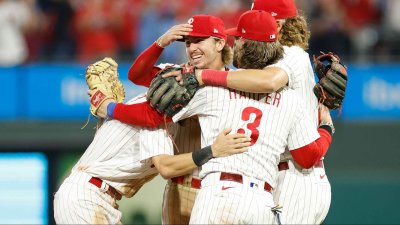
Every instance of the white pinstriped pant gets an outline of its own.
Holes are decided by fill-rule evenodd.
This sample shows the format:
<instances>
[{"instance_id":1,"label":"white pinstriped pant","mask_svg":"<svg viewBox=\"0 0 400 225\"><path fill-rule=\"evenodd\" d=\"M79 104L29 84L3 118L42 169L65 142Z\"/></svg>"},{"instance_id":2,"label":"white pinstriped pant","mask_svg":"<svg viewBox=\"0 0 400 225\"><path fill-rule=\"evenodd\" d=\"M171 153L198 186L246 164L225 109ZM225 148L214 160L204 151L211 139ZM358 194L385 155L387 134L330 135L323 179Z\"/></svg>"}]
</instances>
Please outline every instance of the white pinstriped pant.
<instances>
[{"instance_id":1,"label":"white pinstriped pant","mask_svg":"<svg viewBox=\"0 0 400 225\"><path fill-rule=\"evenodd\" d=\"M195 199L199 190L185 185L173 183L169 181L166 185L165 188L163 200L162 224L189 224L191 214Z\"/></svg>"},{"instance_id":2,"label":"white pinstriped pant","mask_svg":"<svg viewBox=\"0 0 400 225\"><path fill-rule=\"evenodd\" d=\"M263 189L264 185L259 184L258 187L250 187L250 183L244 179L243 184L231 181L220 181L219 178L220 173L210 173L202 181L202 187L199 191L193 208L190 220L190 224L277 224L275 216L271 210L274 206L272 194Z\"/></svg>"},{"instance_id":3,"label":"white pinstriped pant","mask_svg":"<svg viewBox=\"0 0 400 225\"><path fill-rule=\"evenodd\" d=\"M91 177L87 174L82 172L73 172L62 184L54 197L54 216L57 224L121 224L121 212L117 208L116 200L109 195L100 191L99 188L88 182Z\"/></svg>"},{"instance_id":4,"label":"white pinstriped pant","mask_svg":"<svg viewBox=\"0 0 400 225\"><path fill-rule=\"evenodd\" d=\"M283 206L281 218L287 224L321 224L327 216L331 201L331 187L326 175L324 168L303 169L296 168L291 159L289 162L289 169L285 170L279 171L277 183L276 187L273 193L275 203Z\"/></svg>"}]
</instances>

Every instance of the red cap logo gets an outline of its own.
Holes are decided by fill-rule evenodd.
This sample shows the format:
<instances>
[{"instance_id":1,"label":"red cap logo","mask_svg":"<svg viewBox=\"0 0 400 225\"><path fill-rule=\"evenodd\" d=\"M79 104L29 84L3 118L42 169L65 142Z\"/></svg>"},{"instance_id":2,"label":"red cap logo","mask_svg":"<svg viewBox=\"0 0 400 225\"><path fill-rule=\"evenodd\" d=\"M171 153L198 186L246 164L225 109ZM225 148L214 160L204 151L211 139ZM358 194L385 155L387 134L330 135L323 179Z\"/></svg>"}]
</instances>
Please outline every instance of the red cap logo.
<instances>
[{"instance_id":1,"label":"red cap logo","mask_svg":"<svg viewBox=\"0 0 400 225\"><path fill-rule=\"evenodd\" d=\"M227 36L224 31L225 29L223 21L219 18L214 16L206 15L196 15L194 16L188 20L188 24L189 24L193 25L193 29L192 32L190 32L188 36L199 37L209 37L211 36L227 40Z\"/></svg>"}]
</instances>

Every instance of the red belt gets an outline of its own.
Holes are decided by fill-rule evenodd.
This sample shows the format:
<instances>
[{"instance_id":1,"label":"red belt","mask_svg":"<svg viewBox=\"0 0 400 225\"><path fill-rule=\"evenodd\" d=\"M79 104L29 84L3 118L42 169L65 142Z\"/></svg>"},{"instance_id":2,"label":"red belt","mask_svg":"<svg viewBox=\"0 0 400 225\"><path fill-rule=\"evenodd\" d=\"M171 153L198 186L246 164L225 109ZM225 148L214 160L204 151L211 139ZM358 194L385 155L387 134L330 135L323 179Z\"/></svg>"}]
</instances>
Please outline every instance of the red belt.
<instances>
[{"instance_id":1,"label":"red belt","mask_svg":"<svg viewBox=\"0 0 400 225\"><path fill-rule=\"evenodd\" d=\"M108 190L104 193L106 193L117 200L121 200L122 196L115 188L109 185L108 186ZM95 177L92 177L89 181L89 183L91 183L97 187L102 191L103 189L101 188L102 186L103 181L99 178Z\"/></svg>"},{"instance_id":2,"label":"red belt","mask_svg":"<svg viewBox=\"0 0 400 225\"><path fill-rule=\"evenodd\" d=\"M191 187L195 189L200 189L201 187L201 179L196 178L192 177L191 183ZM181 176L177 177L171 178L172 182L183 185L184 183L185 176Z\"/></svg>"},{"instance_id":3,"label":"red belt","mask_svg":"<svg viewBox=\"0 0 400 225\"><path fill-rule=\"evenodd\" d=\"M220 179L220 180L231 181L232 181L243 184L243 179L242 175L238 174L229 173L225 172L221 172ZM268 192L272 192L272 188L271 185L266 182L264 184L264 190Z\"/></svg>"},{"instance_id":4,"label":"red belt","mask_svg":"<svg viewBox=\"0 0 400 225\"><path fill-rule=\"evenodd\" d=\"M280 171L284 170L288 170L289 168L288 162L286 161L282 162L281 161L278 165L278 170ZM314 166L314 167L318 168L322 168L324 167L323 160L321 160L317 162Z\"/></svg>"}]
</instances>

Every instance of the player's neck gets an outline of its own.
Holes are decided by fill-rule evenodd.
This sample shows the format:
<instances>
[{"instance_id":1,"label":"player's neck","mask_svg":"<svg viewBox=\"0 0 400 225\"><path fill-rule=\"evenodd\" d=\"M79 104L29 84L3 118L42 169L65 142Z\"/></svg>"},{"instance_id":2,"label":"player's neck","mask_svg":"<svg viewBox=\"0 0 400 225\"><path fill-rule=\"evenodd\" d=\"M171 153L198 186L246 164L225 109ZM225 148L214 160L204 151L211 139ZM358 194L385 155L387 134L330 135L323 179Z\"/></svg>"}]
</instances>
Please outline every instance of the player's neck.
<instances>
[{"instance_id":1,"label":"player's neck","mask_svg":"<svg viewBox=\"0 0 400 225\"><path fill-rule=\"evenodd\" d=\"M218 60L217 60L213 62L208 69L217 70L225 71L223 70L225 70L225 66L223 62Z\"/></svg>"}]
</instances>

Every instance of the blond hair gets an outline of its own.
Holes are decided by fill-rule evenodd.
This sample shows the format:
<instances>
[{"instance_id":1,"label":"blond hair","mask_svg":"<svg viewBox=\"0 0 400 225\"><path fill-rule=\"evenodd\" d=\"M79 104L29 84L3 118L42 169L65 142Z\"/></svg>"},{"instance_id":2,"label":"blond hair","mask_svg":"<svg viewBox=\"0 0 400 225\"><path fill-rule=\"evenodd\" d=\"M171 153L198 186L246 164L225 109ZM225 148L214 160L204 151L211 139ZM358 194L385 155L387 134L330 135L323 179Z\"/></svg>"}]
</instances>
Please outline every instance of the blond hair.
<instances>
[{"instance_id":1,"label":"blond hair","mask_svg":"<svg viewBox=\"0 0 400 225\"><path fill-rule=\"evenodd\" d=\"M221 52L222 61L224 65L228 65L232 63L233 57L233 51L231 47L227 44L226 43Z\"/></svg>"},{"instance_id":2,"label":"blond hair","mask_svg":"<svg viewBox=\"0 0 400 225\"><path fill-rule=\"evenodd\" d=\"M221 52L221 60L224 65L228 65L232 63L233 57L233 51L231 47L226 43L225 44ZM221 38L215 37L213 37L215 41L216 42L220 40L221 40Z\"/></svg>"},{"instance_id":3,"label":"blond hair","mask_svg":"<svg viewBox=\"0 0 400 225\"><path fill-rule=\"evenodd\" d=\"M282 45L290 47L293 46L298 46L305 50L307 50L309 46L310 31L305 17L303 15L299 15L293 18L288 18L284 20L281 30L279 32L279 40Z\"/></svg>"}]
</instances>

